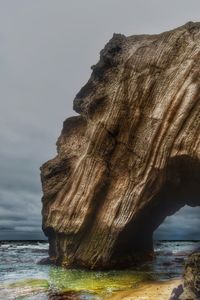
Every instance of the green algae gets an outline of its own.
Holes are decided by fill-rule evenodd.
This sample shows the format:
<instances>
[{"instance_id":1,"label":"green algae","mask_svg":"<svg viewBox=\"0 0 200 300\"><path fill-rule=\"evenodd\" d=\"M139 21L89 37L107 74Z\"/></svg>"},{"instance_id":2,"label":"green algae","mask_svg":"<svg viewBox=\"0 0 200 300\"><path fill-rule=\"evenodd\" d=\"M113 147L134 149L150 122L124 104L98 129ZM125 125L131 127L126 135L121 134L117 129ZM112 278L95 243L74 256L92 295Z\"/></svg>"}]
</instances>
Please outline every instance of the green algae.
<instances>
[{"instance_id":1,"label":"green algae","mask_svg":"<svg viewBox=\"0 0 200 300\"><path fill-rule=\"evenodd\" d=\"M29 288L36 288L47 289L49 288L49 284L47 280L43 279L25 279L27 280L23 280L17 281L8 285L7 284L7 288L22 288L20 287L26 288L24 287Z\"/></svg>"},{"instance_id":2,"label":"green algae","mask_svg":"<svg viewBox=\"0 0 200 300\"><path fill-rule=\"evenodd\" d=\"M35 279L29 278L31 279L27 279L16 281L15 282L1 285L0 286L1 293L0 294L0 299L14 299L18 300L23 299L28 299L33 295L37 295L41 293L47 293L49 289L49 284L47 280L43 279ZM10 298L10 295L12 295L12 298Z\"/></svg>"},{"instance_id":3,"label":"green algae","mask_svg":"<svg viewBox=\"0 0 200 300\"><path fill-rule=\"evenodd\" d=\"M140 283L151 279L147 274L142 273L138 273L131 271L115 271L103 272L97 271L99 272L80 270L67 270L63 268L51 268L49 275L50 285L55 288L62 291L86 291L90 293L94 293L99 295L103 293L111 293L114 291L127 289L132 288L136 285Z\"/></svg>"},{"instance_id":4,"label":"green algae","mask_svg":"<svg viewBox=\"0 0 200 300\"><path fill-rule=\"evenodd\" d=\"M104 297L113 293L119 291L127 290L133 288L138 285L138 284L151 279L147 274L127 270L125 271L114 271L100 272L70 269L61 268L52 266L49 270L48 281L45 279L31 279L21 280L11 283L6 286L6 289L14 292L19 295L19 293L23 297L32 293L46 292L57 291L61 293L74 292L80 294L87 294L89 298L87 299L104 299Z\"/></svg>"}]
</instances>

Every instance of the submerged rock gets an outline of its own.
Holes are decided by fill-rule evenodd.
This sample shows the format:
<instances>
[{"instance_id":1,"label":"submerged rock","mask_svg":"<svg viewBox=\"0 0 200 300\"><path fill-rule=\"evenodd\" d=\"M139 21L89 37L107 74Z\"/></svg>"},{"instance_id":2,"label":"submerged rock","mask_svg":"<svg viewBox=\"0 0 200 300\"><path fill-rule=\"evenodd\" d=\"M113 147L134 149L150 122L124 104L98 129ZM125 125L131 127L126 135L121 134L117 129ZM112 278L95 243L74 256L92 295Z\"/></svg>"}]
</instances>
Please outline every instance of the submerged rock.
<instances>
[{"instance_id":1,"label":"submerged rock","mask_svg":"<svg viewBox=\"0 0 200 300\"><path fill-rule=\"evenodd\" d=\"M83 299L83 298L80 293L72 291L68 291L64 292L55 292L49 293L48 298L50 300L79 300Z\"/></svg>"},{"instance_id":2,"label":"submerged rock","mask_svg":"<svg viewBox=\"0 0 200 300\"><path fill-rule=\"evenodd\" d=\"M191 206L200 205L199 195L200 189L200 130L200 23L189 23L174 30L156 35L142 35L126 37L116 33L100 54L100 60L92 69L92 74L90 79L77 95L74 101L74 110L81 115L66 119L61 134L57 142L57 156L40 167L43 190L43 230L48 237L50 246L49 254L59 265L91 268L104 268L126 266L131 266L136 260L151 257L153 248L152 238L154 230L162 223L166 216L173 214L186 204Z\"/></svg>"}]
</instances>

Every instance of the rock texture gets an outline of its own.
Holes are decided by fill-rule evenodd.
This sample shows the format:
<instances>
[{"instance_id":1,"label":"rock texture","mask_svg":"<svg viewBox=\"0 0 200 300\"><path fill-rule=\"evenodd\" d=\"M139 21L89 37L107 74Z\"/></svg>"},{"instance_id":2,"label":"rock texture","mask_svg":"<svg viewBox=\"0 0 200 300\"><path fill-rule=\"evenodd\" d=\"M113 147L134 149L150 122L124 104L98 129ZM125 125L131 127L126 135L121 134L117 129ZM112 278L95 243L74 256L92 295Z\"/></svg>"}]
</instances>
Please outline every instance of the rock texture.
<instances>
[{"instance_id":1,"label":"rock texture","mask_svg":"<svg viewBox=\"0 0 200 300\"><path fill-rule=\"evenodd\" d=\"M184 293L181 298L181 299L185 300L190 297L186 295L190 295L194 294L195 298L194 296L192 299L196 299L194 298L200 299L200 252L196 252L198 253L193 253L193 254L189 256L188 260L186 261L184 275Z\"/></svg>"},{"instance_id":2,"label":"rock texture","mask_svg":"<svg viewBox=\"0 0 200 300\"><path fill-rule=\"evenodd\" d=\"M166 216L172 214L186 204L193 206L199 205L200 179L200 31L200 23L189 23L174 30L156 35L142 35L126 37L120 34L114 34L113 37L101 52L99 62L92 69L92 74L90 79L77 95L74 101L74 109L79 115L65 120L61 134L57 142L58 155L43 165L41 171L43 190L43 230L50 240L49 258L59 264L92 268L103 268L129 265L142 254L147 255L153 250L152 241L153 232L162 222Z\"/></svg>"},{"instance_id":3,"label":"rock texture","mask_svg":"<svg viewBox=\"0 0 200 300\"><path fill-rule=\"evenodd\" d=\"M186 262L185 267L183 279L184 279L184 283L177 288L173 290L172 296L171 296L170 300L199 300L200 298L200 252L196 252L196 253L191 254Z\"/></svg>"}]
</instances>

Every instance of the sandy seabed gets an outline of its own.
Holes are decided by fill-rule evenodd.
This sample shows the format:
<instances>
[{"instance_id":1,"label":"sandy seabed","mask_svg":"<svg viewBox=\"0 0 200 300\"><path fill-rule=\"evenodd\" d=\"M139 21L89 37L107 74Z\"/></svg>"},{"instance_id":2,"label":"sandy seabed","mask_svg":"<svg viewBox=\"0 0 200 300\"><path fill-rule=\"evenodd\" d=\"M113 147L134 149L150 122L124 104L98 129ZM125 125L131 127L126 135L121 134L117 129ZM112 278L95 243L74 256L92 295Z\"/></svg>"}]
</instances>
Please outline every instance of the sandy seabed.
<instances>
[{"instance_id":1,"label":"sandy seabed","mask_svg":"<svg viewBox=\"0 0 200 300\"><path fill-rule=\"evenodd\" d=\"M119 292L105 299L110 300L169 300L170 297L173 289L177 287L177 286L181 284L181 280L169 280L171 281L151 282L153 283L148 282L140 284L137 288L126 291Z\"/></svg>"}]
</instances>

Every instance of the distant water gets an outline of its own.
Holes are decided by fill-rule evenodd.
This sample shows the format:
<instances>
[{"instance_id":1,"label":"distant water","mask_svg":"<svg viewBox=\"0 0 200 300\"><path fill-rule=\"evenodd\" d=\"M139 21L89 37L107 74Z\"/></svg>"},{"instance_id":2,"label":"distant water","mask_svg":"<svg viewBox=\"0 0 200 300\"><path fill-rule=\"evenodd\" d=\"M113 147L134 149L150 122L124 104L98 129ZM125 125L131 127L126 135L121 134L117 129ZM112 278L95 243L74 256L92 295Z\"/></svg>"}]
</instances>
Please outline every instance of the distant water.
<instances>
[{"instance_id":1,"label":"distant water","mask_svg":"<svg viewBox=\"0 0 200 300\"><path fill-rule=\"evenodd\" d=\"M152 278L156 280L166 280L172 278L179 278L182 273L184 261L188 254L200 248L200 241L155 241L155 250L156 256L153 262L141 265L139 269L133 270L114 271L104 272L95 272L79 270L68 270L59 267L42 265L36 264L43 258L48 256L48 243L39 241L29 242L24 241L22 242L5 242L0 242L0 300L28 299L32 300L35 299L40 300L51 299L50 294L59 291L67 291L76 293L76 299L105 299L108 294L112 294L113 291L129 289L139 282Z\"/></svg>"}]
</instances>

